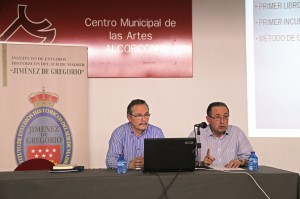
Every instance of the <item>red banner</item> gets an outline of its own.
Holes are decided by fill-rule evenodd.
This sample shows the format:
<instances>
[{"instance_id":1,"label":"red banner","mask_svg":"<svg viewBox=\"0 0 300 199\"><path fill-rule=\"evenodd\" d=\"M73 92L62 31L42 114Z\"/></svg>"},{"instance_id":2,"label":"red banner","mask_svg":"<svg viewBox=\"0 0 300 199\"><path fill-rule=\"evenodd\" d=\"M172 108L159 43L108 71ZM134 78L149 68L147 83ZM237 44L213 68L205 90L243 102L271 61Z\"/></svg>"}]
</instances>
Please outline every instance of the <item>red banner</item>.
<instances>
[{"instance_id":1,"label":"red banner","mask_svg":"<svg viewBox=\"0 0 300 199\"><path fill-rule=\"evenodd\" d=\"M13 0L3 0L0 4L2 10L0 14L0 41L13 42L35 42L69 44L82 44L88 46L88 77L192 77L192 0L118 0L97 0L85 1L81 0L73 1L41 1L33 0L29 1Z\"/></svg>"}]
</instances>

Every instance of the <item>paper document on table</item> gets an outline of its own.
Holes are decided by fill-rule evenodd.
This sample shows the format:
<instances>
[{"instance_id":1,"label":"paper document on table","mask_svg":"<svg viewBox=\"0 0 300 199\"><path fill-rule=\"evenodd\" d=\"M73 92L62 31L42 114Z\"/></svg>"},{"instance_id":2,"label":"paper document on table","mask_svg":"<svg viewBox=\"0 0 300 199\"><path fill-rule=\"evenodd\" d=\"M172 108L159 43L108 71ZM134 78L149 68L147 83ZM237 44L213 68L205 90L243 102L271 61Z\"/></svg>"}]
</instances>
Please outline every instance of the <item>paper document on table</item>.
<instances>
[{"instance_id":1,"label":"paper document on table","mask_svg":"<svg viewBox=\"0 0 300 199\"><path fill-rule=\"evenodd\" d=\"M242 168L227 168L223 166L208 166L212 169L223 171L227 171L242 170L246 170Z\"/></svg>"},{"instance_id":2,"label":"paper document on table","mask_svg":"<svg viewBox=\"0 0 300 199\"><path fill-rule=\"evenodd\" d=\"M59 170L72 169L76 167L78 165L70 164L58 164L53 166L53 170Z\"/></svg>"},{"instance_id":3,"label":"paper document on table","mask_svg":"<svg viewBox=\"0 0 300 199\"><path fill-rule=\"evenodd\" d=\"M70 169L66 168L68 169L60 169L62 168L58 169L54 169L54 168L49 171L51 173L55 173L70 172L82 172L84 170L84 166L74 166L74 167Z\"/></svg>"}]
</instances>

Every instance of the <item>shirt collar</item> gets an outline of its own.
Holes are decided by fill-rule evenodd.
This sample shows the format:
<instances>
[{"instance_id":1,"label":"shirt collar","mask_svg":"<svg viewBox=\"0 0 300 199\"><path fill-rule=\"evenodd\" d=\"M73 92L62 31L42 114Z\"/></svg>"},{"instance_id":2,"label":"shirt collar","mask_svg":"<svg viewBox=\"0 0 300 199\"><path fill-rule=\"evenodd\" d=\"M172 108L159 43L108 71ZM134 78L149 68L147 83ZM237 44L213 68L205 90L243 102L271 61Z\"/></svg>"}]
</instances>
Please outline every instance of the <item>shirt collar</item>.
<instances>
[{"instance_id":1,"label":"shirt collar","mask_svg":"<svg viewBox=\"0 0 300 199\"><path fill-rule=\"evenodd\" d=\"M211 130L210 125L207 125L209 126L205 129L208 129L206 135L207 137L211 137L215 138L215 137ZM229 134L228 127L227 130L225 132L219 139L221 139L225 136Z\"/></svg>"},{"instance_id":2,"label":"shirt collar","mask_svg":"<svg viewBox=\"0 0 300 199\"><path fill-rule=\"evenodd\" d=\"M135 136L134 131L133 131L131 126L129 121L128 124L128 125L130 129L131 135ZM139 137L145 134L146 134L146 133L148 129L149 124L148 124L146 129L139 135Z\"/></svg>"}]
</instances>

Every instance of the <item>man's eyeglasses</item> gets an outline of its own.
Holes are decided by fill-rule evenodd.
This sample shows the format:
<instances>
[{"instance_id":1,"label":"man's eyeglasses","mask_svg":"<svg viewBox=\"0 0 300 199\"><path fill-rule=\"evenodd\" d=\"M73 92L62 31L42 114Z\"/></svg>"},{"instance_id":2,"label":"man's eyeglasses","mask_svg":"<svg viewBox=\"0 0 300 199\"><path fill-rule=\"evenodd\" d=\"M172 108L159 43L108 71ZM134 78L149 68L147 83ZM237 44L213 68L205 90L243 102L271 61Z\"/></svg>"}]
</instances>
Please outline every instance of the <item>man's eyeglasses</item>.
<instances>
[{"instance_id":1,"label":"man's eyeglasses","mask_svg":"<svg viewBox=\"0 0 300 199\"><path fill-rule=\"evenodd\" d=\"M229 119L229 115L219 116L221 115L216 115L214 116L207 116L211 118L212 118L216 121L221 121L223 119L224 120L228 120Z\"/></svg>"},{"instance_id":2,"label":"man's eyeglasses","mask_svg":"<svg viewBox=\"0 0 300 199\"><path fill-rule=\"evenodd\" d=\"M149 113L147 113L143 115L141 114L134 115L132 114L130 115L138 119L142 119L144 117L146 119L147 119L152 115Z\"/></svg>"}]
</instances>

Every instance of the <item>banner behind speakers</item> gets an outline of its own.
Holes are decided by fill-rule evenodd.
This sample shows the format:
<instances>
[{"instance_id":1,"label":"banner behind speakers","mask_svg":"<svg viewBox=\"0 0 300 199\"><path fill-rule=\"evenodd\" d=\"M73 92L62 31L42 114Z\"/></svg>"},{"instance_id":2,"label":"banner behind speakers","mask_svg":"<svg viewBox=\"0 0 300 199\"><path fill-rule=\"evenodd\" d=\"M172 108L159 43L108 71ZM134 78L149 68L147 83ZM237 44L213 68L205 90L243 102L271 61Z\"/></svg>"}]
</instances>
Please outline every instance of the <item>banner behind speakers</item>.
<instances>
[{"instance_id":1,"label":"banner behind speakers","mask_svg":"<svg viewBox=\"0 0 300 199\"><path fill-rule=\"evenodd\" d=\"M33 42L54 43L83 44L88 46L89 65L88 72L88 77L192 77L192 0L132 0L128 1L124 0L95 0L57 1L47 0L41 1L1 0L0 5L1 10L0 15L0 41L19 42Z\"/></svg>"},{"instance_id":2,"label":"banner behind speakers","mask_svg":"<svg viewBox=\"0 0 300 199\"><path fill-rule=\"evenodd\" d=\"M81 46L45 45L32 44L0 43L0 66L1 84L0 89L1 95L0 102L0 138L0 153L1 161L0 170L13 170L19 164L29 159L36 158L45 158L55 163L78 164L88 166L88 128L87 119L88 115L87 104L87 47Z\"/></svg>"}]
</instances>

